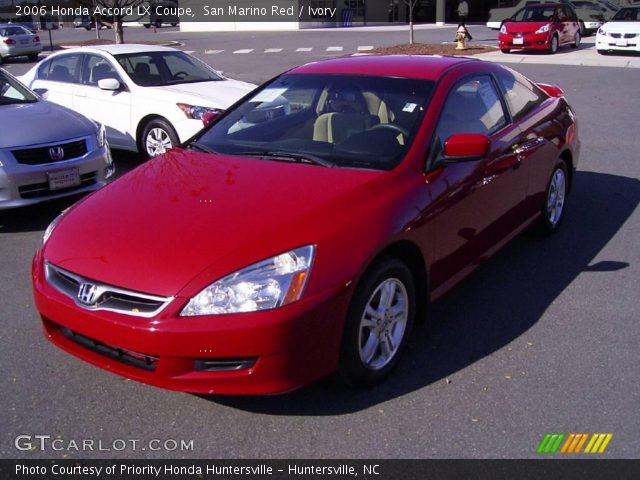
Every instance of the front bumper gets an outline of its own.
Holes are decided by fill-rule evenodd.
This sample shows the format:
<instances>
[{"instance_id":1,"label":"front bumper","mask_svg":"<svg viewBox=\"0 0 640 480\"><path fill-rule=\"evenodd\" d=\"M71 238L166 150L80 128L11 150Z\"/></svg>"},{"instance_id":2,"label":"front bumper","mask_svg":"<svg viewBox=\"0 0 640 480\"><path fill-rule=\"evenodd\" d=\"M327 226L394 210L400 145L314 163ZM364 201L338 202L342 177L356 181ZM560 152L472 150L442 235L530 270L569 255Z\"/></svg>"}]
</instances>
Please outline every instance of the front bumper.
<instances>
[{"instance_id":1,"label":"front bumper","mask_svg":"<svg viewBox=\"0 0 640 480\"><path fill-rule=\"evenodd\" d=\"M176 298L154 318L144 318L107 311L92 311L77 306L74 301L51 286L45 279L42 254L39 249L33 261L33 281L35 304L42 318L45 334L51 342L68 352L90 363L122 376L162 388L202 394L269 394L289 391L319 378L337 369L341 334L348 303L348 291L345 287L306 298L287 306L269 311L241 314L194 317L180 317L179 313L187 302L186 298Z\"/></svg>"},{"instance_id":2,"label":"front bumper","mask_svg":"<svg viewBox=\"0 0 640 480\"><path fill-rule=\"evenodd\" d=\"M53 163L34 165L21 164L16 161L8 148L0 151L0 210L31 205L54 199L82 193L90 192L101 188L114 173L114 166L108 147L97 148L90 137L87 141L92 147L90 151L81 157ZM56 171L74 167L78 169L81 181L80 185L58 190L49 190L48 174Z\"/></svg>"},{"instance_id":3,"label":"front bumper","mask_svg":"<svg viewBox=\"0 0 640 480\"><path fill-rule=\"evenodd\" d=\"M611 51L634 52L640 52L640 35L635 35L634 37L626 38L622 38L624 34L617 34L621 38L615 38L608 35L597 34L596 39L596 49L599 51Z\"/></svg>"},{"instance_id":4,"label":"front bumper","mask_svg":"<svg viewBox=\"0 0 640 480\"><path fill-rule=\"evenodd\" d=\"M551 38L548 32L539 34L533 33L520 36L516 36L508 34L500 34L498 45L500 49L510 49L512 50L517 49L548 50L550 47L550 40Z\"/></svg>"}]
</instances>

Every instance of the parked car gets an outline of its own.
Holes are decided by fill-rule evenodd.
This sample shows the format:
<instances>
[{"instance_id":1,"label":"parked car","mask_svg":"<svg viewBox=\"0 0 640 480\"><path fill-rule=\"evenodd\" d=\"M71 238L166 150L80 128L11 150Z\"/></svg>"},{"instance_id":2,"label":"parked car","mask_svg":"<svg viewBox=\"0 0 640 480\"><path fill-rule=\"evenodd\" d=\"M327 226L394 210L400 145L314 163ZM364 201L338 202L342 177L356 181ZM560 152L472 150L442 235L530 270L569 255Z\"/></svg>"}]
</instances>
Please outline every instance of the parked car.
<instances>
[{"instance_id":1,"label":"parked car","mask_svg":"<svg viewBox=\"0 0 640 480\"><path fill-rule=\"evenodd\" d=\"M560 46L569 45L573 48L577 48L580 44L581 39L579 23L576 14L570 6L566 5L549 3L528 6L520 10L512 17L502 25L499 35L498 45L503 54L515 49L524 50L544 50L555 54Z\"/></svg>"},{"instance_id":2,"label":"parked car","mask_svg":"<svg viewBox=\"0 0 640 480\"><path fill-rule=\"evenodd\" d=\"M42 45L39 36L21 25L13 24L4 24L0 23L0 65L7 58L24 56L28 57L30 61L36 61L40 52L42 51Z\"/></svg>"},{"instance_id":3,"label":"parked car","mask_svg":"<svg viewBox=\"0 0 640 480\"><path fill-rule=\"evenodd\" d=\"M34 204L47 200L95 190L103 186L115 170L107 147L104 128L79 114L60 106L43 100L4 70L0 70L0 210Z\"/></svg>"},{"instance_id":4,"label":"parked car","mask_svg":"<svg viewBox=\"0 0 640 480\"><path fill-rule=\"evenodd\" d=\"M150 157L161 154L195 134L202 126L201 116L207 112L221 112L253 89L256 85L229 79L192 56L174 48L157 46L126 44L68 49L51 55L30 70L21 79L32 88L47 89L50 100L73 109L105 125L111 148L138 151Z\"/></svg>"},{"instance_id":5,"label":"parked car","mask_svg":"<svg viewBox=\"0 0 640 480\"><path fill-rule=\"evenodd\" d=\"M84 28L88 31L96 28L96 18L92 16L86 15L75 17L73 23L75 28ZM110 30L111 26L104 22L112 23L114 19L111 17L101 17L98 21L98 25L102 28L109 28Z\"/></svg>"},{"instance_id":6,"label":"parked car","mask_svg":"<svg viewBox=\"0 0 640 480\"><path fill-rule=\"evenodd\" d=\"M593 34L603 24L605 20L602 9L598 7L576 7L573 2L566 0L522 0L512 7L494 8L489 11L489 18L486 27L493 29L500 29L505 21L512 17L516 12L525 7L543 3L559 3L573 7L576 13L580 27L581 36L583 37Z\"/></svg>"},{"instance_id":7,"label":"parked car","mask_svg":"<svg viewBox=\"0 0 640 480\"><path fill-rule=\"evenodd\" d=\"M201 393L248 394L285 392L337 370L350 385L368 385L383 380L400 358L415 319L424 315L426 302L442 295L519 232L537 223L544 231L555 232L561 225L579 156L576 118L558 86L536 85L518 73L495 63L452 57L368 56L331 59L295 68L272 80L220 115L188 143L146 163L70 209L51 224L32 264L35 299L48 340L78 357L123 376L165 388ZM251 119L253 112L283 96L290 106L285 113Z\"/></svg>"},{"instance_id":8,"label":"parked car","mask_svg":"<svg viewBox=\"0 0 640 480\"><path fill-rule=\"evenodd\" d=\"M631 51L640 52L640 6L634 6L621 8L613 18L599 29L596 36L596 50L601 54L618 51L627 52Z\"/></svg>"}]
</instances>

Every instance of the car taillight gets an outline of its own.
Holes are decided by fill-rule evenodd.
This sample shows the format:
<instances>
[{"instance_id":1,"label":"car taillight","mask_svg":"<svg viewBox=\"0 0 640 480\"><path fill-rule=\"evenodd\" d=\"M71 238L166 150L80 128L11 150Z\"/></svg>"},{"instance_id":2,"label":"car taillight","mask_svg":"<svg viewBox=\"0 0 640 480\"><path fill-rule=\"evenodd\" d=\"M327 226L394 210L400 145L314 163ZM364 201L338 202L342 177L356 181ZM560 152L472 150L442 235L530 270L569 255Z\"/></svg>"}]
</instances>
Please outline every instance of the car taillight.
<instances>
[{"instance_id":1,"label":"car taillight","mask_svg":"<svg viewBox=\"0 0 640 480\"><path fill-rule=\"evenodd\" d=\"M33 39L33 42L36 43L40 42L40 38L37 34Z\"/></svg>"},{"instance_id":2,"label":"car taillight","mask_svg":"<svg viewBox=\"0 0 640 480\"><path fill-rule=\"evenodd\" d=\"M8 39L4 39L4 43L8 45L12 45L16 44L15 40L14 40L11 38L6 38Z\"/></svg>"}]
</instances>

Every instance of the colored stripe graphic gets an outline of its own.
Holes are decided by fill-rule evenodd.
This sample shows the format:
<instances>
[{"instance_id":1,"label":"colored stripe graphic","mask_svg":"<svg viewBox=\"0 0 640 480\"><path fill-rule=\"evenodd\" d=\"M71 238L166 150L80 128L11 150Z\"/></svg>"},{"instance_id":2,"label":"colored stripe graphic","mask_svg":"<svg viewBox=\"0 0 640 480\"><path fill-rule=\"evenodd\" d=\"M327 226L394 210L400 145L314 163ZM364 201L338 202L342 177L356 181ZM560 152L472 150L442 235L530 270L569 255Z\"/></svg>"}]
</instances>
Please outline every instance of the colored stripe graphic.
<instances>
[{"instance_id":1,"label":"colored stripe graphic","mask_svg":"<svg viewBox=\"0 0 640 480\"><path fill-rule=\"evenodd\" d=\"M559 447L561 443L565 436L565 433L553 433L551 432L546 434L540 443L537 449L537 453L542 454L555 454Z\"/></svg>"},{"instance_id":2,"label":"colored stripe graphic","mask_svg":"<svg viewBox=\"0 0 640 480\"><path fill-rule=\"evenodd\" d=\"M574 432L569 434L552 432L547 432L538 446L536 452L539 454L553 454L557 453L568 454L577 454L581 453L593 454L597 453L602 454L606 449L613 436L613 433L593 433L590 437L590 433L581 432L579 433ZM582 450L586 443L586 449Z\"/></svg>"},{"instance_id":3,"label":"colored stripe graphic","mask_svg":"<svg viewBox=\"0 0 640 480\"><path fill-rule=\"evenodd\" d=\"M612 433L594 433L591 438L584 453L603 453L607 447L613 435Z\"/></svg>"}]
</instances>

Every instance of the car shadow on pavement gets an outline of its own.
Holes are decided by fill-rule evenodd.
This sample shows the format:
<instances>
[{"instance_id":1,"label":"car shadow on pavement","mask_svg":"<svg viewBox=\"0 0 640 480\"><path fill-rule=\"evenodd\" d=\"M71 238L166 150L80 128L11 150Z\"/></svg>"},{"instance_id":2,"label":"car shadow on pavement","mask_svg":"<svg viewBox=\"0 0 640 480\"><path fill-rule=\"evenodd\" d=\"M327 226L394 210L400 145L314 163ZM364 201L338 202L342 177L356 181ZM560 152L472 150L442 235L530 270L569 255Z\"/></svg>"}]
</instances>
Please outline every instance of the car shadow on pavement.
<instances>
[{"instance_id":1,"label":"car shadow on pavement","mask_svg":"<svg viewBox=\"0 0 640 480\"><path fill-rule=\"evenodd\" d=\"M640 180L631 178L601 173L578 171L575 176L575 187L569 200L565 223L557 234L547 238L532 233L519 236L486 264L430 307L427 322L414 328L408 348L393 374L383 384L369 389L357 390L342 386L335 374L320 381L285 395L249 397L200 396L207 400L246 411L277 415L328 415L345 414L362 410L442 381L445 389L447 377L504 348L535 325L555 299L583 272L607 272L627 268L629 264L616 258L609 258L596 262L592 261L623 226L640 201ZM586 313L575 311L576 316Z\"/></svg>"}]
</instances>

